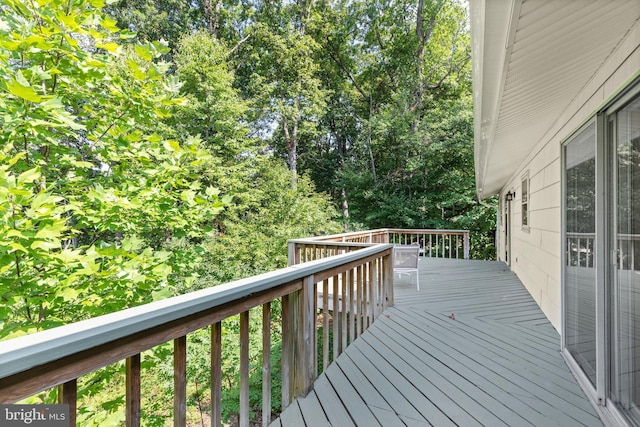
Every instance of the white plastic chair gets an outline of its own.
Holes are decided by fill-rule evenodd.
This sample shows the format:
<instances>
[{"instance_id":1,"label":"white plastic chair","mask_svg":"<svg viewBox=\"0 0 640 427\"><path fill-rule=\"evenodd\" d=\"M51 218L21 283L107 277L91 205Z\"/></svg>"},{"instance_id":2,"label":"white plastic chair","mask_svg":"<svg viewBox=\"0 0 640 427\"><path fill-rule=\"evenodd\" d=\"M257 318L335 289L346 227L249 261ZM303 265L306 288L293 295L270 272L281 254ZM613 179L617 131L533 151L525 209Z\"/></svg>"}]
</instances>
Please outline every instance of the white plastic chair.
<instances>
[{"instance_id":1,"label":"white plastic chair","mask_svg":"<svg viewBox=\"0 0 640 427\"><path fill-rule=\"evenodd\" d=\"M401 275L405 273L410 274L415 271L417 290L419 292L419 280L418 265L420 246L418 245L394 245L393 266L394 274L397 273Z\"/></svg>"}]
</instances>

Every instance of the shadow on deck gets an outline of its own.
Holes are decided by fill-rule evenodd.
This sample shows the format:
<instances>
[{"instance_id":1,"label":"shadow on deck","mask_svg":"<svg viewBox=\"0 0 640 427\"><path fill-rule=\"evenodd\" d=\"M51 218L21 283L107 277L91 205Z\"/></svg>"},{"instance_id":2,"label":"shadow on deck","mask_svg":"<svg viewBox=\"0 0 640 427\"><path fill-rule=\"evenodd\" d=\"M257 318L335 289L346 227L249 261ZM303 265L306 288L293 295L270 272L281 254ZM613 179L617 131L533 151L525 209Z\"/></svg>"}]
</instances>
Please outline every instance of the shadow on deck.
<instances>
[{"instance_id":1,"label":"shadow on deck","mask_svg":"<svg viewBox=\"0 0 640 427\"><path fill-rule=\"evenodd\" d=\"M388 309L317 379L311 392L290 405L272 426L469 426L596 426L602 424L560 356L560 337L515 275L501 262L430 259L420 260L420 292L408 277L396 278L394 307Z\"/></svg>"}]
</instances>

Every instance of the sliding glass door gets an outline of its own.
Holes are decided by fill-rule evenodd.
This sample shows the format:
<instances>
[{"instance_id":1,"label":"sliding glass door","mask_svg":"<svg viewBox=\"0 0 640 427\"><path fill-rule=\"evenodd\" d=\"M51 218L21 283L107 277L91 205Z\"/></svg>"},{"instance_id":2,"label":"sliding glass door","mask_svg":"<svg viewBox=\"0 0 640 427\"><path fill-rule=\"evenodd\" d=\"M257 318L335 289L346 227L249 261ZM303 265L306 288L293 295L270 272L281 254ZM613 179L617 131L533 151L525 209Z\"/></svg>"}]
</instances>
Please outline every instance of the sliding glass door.
<instances>
[{"instance_id":1,"label":"sliding glass door","mask_svg":"<svg viewBox=\"0 0 640 427\"><path fill-rule=\"evenodd\" d=\"M611 116L610 137L615 143L615 152L613 166L615 200L614 205L615 212L614 240L612 244L615 249L614 271L610 276L612 280L612 286L610 294L612 347L611 352L611 400L633 420L640 423L640 99L639 98Z\"/></svg>"},{"instance_id":2,"label":"sliding glass door","mask_svg":"<svg viewBox=\"0 0 640 427\"><path fill-rule=\"evenodd\" d=\"M596 263L595 253L596 233L595 225L596 211L596 145L595 122L594 120L572 138L565 146L564 160L565 164L565 237L566 261L564 269L565 299L565 347L594 386L596 381Z\"/></svg>"}]
</instances>

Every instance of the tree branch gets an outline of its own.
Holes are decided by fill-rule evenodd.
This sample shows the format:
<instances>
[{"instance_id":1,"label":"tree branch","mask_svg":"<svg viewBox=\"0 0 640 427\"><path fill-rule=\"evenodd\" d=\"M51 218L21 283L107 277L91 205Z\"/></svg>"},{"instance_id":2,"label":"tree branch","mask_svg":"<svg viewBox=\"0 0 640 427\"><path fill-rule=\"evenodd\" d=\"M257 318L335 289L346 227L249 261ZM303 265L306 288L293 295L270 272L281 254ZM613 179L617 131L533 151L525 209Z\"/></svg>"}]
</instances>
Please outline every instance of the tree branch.
<instances>
[{"instance_id":1,"label":"tree branch","mask_svg":"<svg viewBox=\"0 0 640 427\"><path fill-rule=\"evenodd\" d=\"M328 50L329 55L332 60L339 66L349 79L354 85L357 90L362 96L364 99L367 95L357 82L355 78L351 72L344 64L339 57L333 54L332 50Z\"/></svg>"},{"instance_id":2,"label":"tree branch","mask_svg":"<svg viewBox=\"0 0 640 427\"><path fill-rule=\"evenodd\" d=\"M226 56L229 56L235 52L246 40L250 38L251 34L249 34L238 42L229 52L227 52Z\"/></svg>"}]
</instances>

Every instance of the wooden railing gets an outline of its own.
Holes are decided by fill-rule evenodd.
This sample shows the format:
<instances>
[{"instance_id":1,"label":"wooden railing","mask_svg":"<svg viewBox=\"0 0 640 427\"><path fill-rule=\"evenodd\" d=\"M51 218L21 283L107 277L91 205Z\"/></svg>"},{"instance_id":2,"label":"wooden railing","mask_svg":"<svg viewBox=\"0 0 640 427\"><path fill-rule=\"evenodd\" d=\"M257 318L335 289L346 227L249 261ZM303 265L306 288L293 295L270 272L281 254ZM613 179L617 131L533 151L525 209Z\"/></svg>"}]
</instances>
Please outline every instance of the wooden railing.
<instances>
[{"instance_id":1,"label":"wooden railing","mask_svg":"<svg viewBox=\"0 0 640 427\"><path fill-rule=\"evenodd\" d=\"M221 426L221 321L235 315L240 315L240 426L249 426L249 309L261 306L263 311L262 337L263 345L263 426L268 424L271 405L271 303L279 299L282 304L282 407L286 407L295 397L306 395L318 374L317 355L322 350L324 369L334 359L379 316L386 307L393 305L392 246L387 244L364 245L350 244L339 250L331 249L315 260L245 279L3 342L0 348L0 403L12 403L54 387L60 387L61 403L69 404L72 426L76 419L78 378L106 366L126 360L126 426L139 426L141 417L141 353L164 343L174 341L174 426L186 426L186 402L187 334L203 328L211 327L211 373L212 425ZM319 344L317 322L319 309L324 313L322 348L318 350ZM329 310L334 317L332 339L329 343Z\"/></svg>"},{"instance_id":2,"label":"wooden railing","mask_svg":"<svg viewBox=\"0 0 640 427\"><path fill-rule=\"evenodd\" d=\"M238 315L240 319L240 426L249 426L249 309L262 306L263 379L262 389L263 426L269 423L272 393L271 376L271 303L278 300L282 303L282 348L281 369L282 409L296 397L306 395L320 369L324 369L388 307L393 305L392 244L419 244L425 256L469 259L469 232L456 230L419 230L382 229L289 241L289 267L264 274L3 342L0 348L0 403L13 403L48 389L59 387L59 400L70 407L71 426L76 420L78 378L109 365L126 361L126 426L139 426L141 421L141 353L168 342L174 342L174 426L186 426L187 370L187 334L205 328L211 329L211 425L221 426L222 320ZM322 327L322 340L318 335L318 320ZM319 369L317 359L320 353L323 359Z\"/></svg>"},{"instance_id":3,"label":"wooden railing","mask_svg":"<svg viewBox=\"0 0 640 427\"><path fill-rule=\"evenodd\" d=\"M379 229L359 232L344 233L326 236L321 236L305 239L289 240L289 266L310 260L319 259L335 253L343 253L358 249L363 246L377 243L394 244L415 244L421 246L421 254L426 257L445 258L457 258L470 259L470 235L468 230L395 229Z\"/></svg>"}]
</instances>

